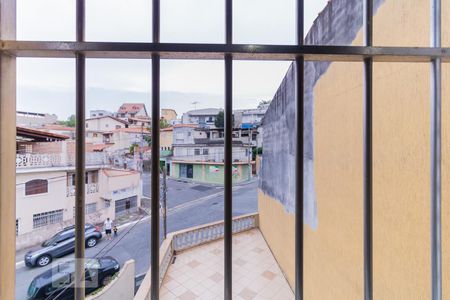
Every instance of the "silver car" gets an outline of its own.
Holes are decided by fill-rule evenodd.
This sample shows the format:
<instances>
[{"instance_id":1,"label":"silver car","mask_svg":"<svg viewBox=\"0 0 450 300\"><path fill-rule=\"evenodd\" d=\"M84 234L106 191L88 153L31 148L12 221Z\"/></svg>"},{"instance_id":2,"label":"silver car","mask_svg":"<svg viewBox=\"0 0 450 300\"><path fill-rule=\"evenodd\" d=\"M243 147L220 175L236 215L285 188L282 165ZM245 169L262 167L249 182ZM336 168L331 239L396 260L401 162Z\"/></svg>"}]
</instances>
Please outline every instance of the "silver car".
<instances>
[{"instance_id":1,"label":"silver car","mask_svg":"<svg viewBox=\"0 0 450 300\"><path fill-rule=\"evenodd\" d=\"M26 266L31 267L37 266L42 267L47 265L55 258L64 256L75 251L75 227L71 226L65 228L46 241L44 241L39 249L30 251L25 254L24 261ZM91 224L85 224L85 239L86 247L89 248L94 247L102 237L101 229Z\"/></svg>"}]
</instances>

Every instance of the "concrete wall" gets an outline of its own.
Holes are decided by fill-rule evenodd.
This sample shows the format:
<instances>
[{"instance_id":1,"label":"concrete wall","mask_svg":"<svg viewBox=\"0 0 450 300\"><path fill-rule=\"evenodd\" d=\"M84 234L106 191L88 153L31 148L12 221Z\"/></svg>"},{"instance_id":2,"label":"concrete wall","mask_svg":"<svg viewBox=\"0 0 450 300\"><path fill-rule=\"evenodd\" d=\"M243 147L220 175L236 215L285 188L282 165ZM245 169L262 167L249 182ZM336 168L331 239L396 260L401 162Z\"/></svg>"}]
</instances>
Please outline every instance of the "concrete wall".
<instances>
[{"instance_id":1,"label":"concrete wall","mask_svg":"<svg viewBox=\"0 0 450 300\"><path fill-rule=\"evenodd\" d=\"M363 299L363 279L362 158L363 68L362 63L309 63L305 68L305 103L307 135L306 160L312 164L306 166L307 204L316 206L315 216L305 215L304 299ZM430 114L429 64L374 63L374 70L374 299L429 299L431 294L430 253ZM283 165L293 169L292 148L272 147L268 154L268 147L277 143L277 138L285 140L283 130L292 128L291 116L276 123L281 129L268 128L269 133L264 133L264 150L259 200L260 224L265 238L292 286L294 278L294 228L292 182L282 170ZM375 45L425 46L429 45L429 1L387 0L378 7L374 21ZM333 0L320 16L309 35L308 42L362 45L361 18L348 21L346 14L360 14L362 2L346 1ZM443 216L443 299L450 298L450 247L449 242L450 226L449 203L445 200L449 190L450 139L449 120L443 117ZM291 69L271 105L269 115L281 117L291 113L294 100L294 85L284 83L292 80ZM450 115L449 93L450 67L443 66L443 116ZM443 45L450 45L450 4L446 2L443 11ZM265 131L270 117L264 120ZM281 160L291 163L278 165ZM307 206L307 214L311 212Z\"/></svg>"}]
</instances>

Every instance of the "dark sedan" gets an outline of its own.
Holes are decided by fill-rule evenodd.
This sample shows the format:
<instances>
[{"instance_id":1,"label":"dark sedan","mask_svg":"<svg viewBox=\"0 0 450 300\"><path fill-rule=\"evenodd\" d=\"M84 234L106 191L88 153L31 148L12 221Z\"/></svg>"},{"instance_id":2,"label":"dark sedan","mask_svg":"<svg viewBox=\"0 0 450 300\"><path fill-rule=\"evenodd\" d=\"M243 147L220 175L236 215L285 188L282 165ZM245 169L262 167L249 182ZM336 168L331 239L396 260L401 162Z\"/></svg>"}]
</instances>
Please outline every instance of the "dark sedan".
<instances>
[{"instance_id":1,"label":"dark sedan","mask_svg":"<svg viewBox=\"0 0 450 300\"><path fill-rule=\"evenodd\" d=\"M44 272L33 279L29 286L27 294L27 300L68 300L74 298L74 292L75 264L73 260L56 266L51 269ZM117 260L109 256L105 257L92 259L86 259L85 268L85 287L86 295L107 284L111 281L113 276L120 270L120 266Z\"/></svg>"}]
</instances>

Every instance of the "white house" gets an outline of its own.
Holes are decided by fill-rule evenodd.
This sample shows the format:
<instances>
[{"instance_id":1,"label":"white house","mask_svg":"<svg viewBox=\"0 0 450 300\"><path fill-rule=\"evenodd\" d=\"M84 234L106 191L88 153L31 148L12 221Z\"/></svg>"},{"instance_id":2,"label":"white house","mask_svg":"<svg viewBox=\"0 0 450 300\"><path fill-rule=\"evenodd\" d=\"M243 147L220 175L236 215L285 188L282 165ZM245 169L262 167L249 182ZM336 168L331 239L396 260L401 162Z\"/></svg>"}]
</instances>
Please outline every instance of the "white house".
<instances>
[{"instance_id":1,"label":"white house","mask_svg":"<svg viewBox=\"0 0 450 300\"><path fill-rule=\"evenodd\" d=\"M22 249L26 247L38 244L66 226L73 224L74 220L75 194L75 154L72 147L62 146L66 142L54 142L50 143L39 143L39 146L33 147L37 152L17 154L16 161L16 232L17 249ZM93 223L101 223L108 217L114 219L126 213L136 211L140 203L140 173L127 170L110 169L107 153L87 152L86 157L86 179L85 183L86 201L86 222Z\"/></svg>"},{"instance_id":2,"label":"white house","mask_svg":"<svg viewBox=\"0 0 450 300\"><path fill-rule=\"evenodd\" d=\"M219 112L223 111L223 109L211 108L206 108L208 109L204 109L192 110L187 112L182 115L182 123L185 124L195 124L200 126L203 127L215 128L215 121L217 116Z\"/></svg>"}]
</instances>

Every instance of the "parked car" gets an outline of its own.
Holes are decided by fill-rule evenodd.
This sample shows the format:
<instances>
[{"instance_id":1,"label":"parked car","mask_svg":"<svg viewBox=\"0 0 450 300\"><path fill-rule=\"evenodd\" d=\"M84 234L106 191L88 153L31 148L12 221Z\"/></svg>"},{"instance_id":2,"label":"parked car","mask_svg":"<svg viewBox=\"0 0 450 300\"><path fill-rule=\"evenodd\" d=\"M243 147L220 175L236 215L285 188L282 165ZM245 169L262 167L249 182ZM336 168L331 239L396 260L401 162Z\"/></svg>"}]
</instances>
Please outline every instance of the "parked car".
<instances>
[{"instance_id":1,"label":"parked car","mask_svg":"<svg viewBox=\"0 0 450 300\"><path fill-rule=\"evenodd\" d=\"M27 300L70 300L74 299L74 292L75 264L73 260L72 261L61 264L50 269L35 277L30 284L27 293ZM120 270L120 265L116 259L109 257L105 257L92 259L86 259L85 268L85 289L86 295L107 284L111 281L113 276Z\"/></svg>"},{"instance_id":2,"label":"parked car","mask_svg":"<svg viewBox=\"0 0 450 300\"><path fill-rule=\"evenodd\" d=\"M26 266L31 267L37 266L42 267L47 265L55 258L64 256L75 251L75 226L70 226L65 228L46 241L44 241L39 249L30 251L25 254L24 261ZM102 237L101 229L91 224L85 224L85 242L87 248L94 247Z\"/></svg>"}]
</instances>

